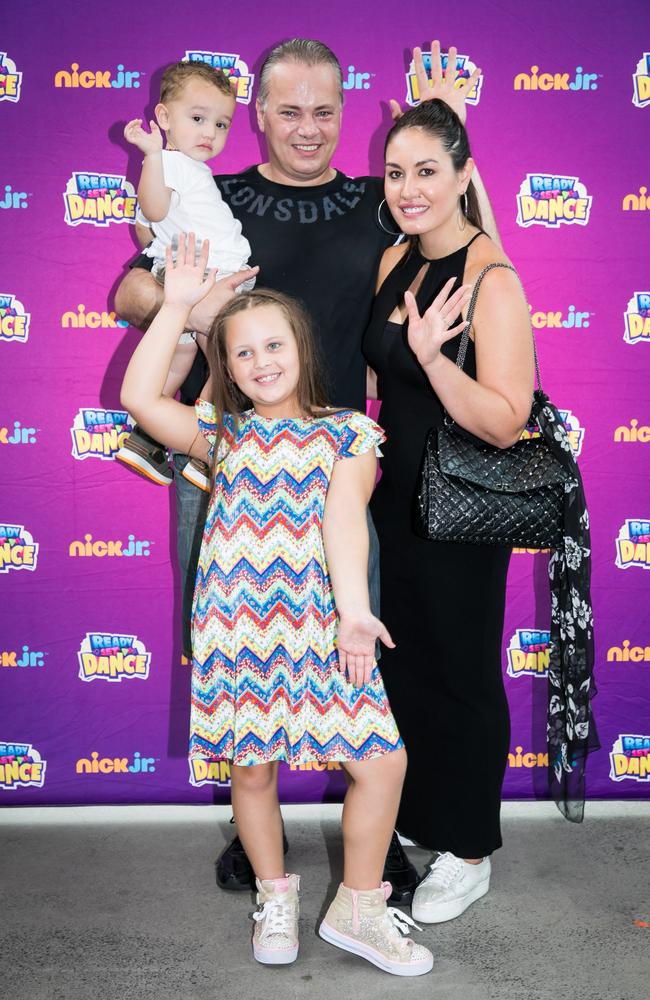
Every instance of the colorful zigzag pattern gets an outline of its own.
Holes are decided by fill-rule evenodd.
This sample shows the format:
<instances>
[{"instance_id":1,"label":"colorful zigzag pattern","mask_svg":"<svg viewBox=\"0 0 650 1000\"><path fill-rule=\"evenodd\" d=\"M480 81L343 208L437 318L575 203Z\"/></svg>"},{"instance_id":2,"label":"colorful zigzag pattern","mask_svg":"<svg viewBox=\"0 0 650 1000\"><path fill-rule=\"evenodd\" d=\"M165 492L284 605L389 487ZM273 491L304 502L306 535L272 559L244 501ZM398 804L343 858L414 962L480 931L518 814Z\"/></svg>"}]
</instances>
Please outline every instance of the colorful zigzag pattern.
<instances>
[{"instance_id":1,"label":"colorful zigzag pattern","mask_svg":"<svg viewBox=\"0 0 650 1000\"><path fill-rule=\"evenodd\" d=\"M321 530L327 490L335 461L377 447L385 435L373 421L356 411L336 411L309 420L269 419L247 410L236 423L227 414L222 454L207 515L194 596L192 707L190 757L228 759L241 766L282 759L294 765L310 761L361 760L402 747L377 666L368 685L355 689L339 671L336 647L337 617L327 570ZM216 426L213 405L199 400L196 409L202 432L214 445Z\"/></svg>"}]
</instances>

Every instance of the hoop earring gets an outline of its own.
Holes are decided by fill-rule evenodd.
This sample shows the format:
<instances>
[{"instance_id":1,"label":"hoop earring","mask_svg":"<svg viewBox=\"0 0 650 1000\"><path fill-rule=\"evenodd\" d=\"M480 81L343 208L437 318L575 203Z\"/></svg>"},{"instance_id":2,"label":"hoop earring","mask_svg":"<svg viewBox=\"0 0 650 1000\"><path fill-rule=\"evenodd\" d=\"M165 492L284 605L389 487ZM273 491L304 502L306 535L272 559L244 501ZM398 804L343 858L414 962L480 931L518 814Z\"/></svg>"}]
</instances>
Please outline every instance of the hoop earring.
<instances>
[{"instance_id":1,"label":"hoop earring","mask_svg":"<svg viewBox=\"0 0 650 1000\"><path fill-rule=\"evenodd\" d=\"M467 218L467 195L465 191L459 199L459 228L462 232L466 227L468 219Z\"/></svg>"},{"instance_id":2,"label":"hoop earring","mask_svg":"<svg viewBox=\"0 0 650 1000\"><path fill-rule=\"evenodd\" d=\"M396 231L392 231L387 228L383 223L381 219L381 210L383 205L386 204L386 200L384 197L379 205L377 215L378 223L381 229L386 233L392 236L399 236L403 235L401 230Z\"/></svg>"}]
</instances>

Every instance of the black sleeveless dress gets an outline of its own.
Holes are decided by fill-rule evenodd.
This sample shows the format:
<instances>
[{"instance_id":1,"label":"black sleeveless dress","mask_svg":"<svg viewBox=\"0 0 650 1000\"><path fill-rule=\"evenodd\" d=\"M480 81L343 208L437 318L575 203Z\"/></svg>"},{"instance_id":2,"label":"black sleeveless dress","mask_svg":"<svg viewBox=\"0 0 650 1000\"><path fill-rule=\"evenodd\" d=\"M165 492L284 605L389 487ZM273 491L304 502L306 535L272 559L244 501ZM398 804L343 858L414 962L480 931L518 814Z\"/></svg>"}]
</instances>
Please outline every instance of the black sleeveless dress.
<instances>
[{"instance_id":1,"label":"black sleeveless dress","mask_svg":"<svg viewBox=\"0 0 650 1000\"><path fill-rule=\"evenodd\" d=\"M381 616L396 643L396 650L383 648L380 667L391 706L408 753L408 768L397 824L400 832L426 847L468 858L484 857L500 846L500 797L509 746L509 715L502 677L501 652L507 570L510 548L431 542L418 537L412 531L414 499L428 429L442 424L442 406L408 344L407 327L387 320L418 272L429 264L416 299L421 314L452 275L458 278L454 291L462 282L469 243L449 256L429 262L415 250L390 273L379 292L362 347L367 360L377 375L381 407L379 422L388 434L381 463L382 475L370 505L380 542ZM464 371L472 377L476 375L474 345L470 339ZM461 335L443 346L443 352L455 362Z\"/></svg>"}]
</instances>

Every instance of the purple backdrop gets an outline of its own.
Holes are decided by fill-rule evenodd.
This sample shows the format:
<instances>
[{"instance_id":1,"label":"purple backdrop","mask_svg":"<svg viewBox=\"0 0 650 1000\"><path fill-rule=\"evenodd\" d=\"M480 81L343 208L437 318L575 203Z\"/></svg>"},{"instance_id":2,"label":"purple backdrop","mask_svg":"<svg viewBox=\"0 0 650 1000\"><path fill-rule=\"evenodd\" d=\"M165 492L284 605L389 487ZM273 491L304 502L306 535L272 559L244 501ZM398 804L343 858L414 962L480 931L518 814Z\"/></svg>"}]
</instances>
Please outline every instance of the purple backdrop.
<instances>
[{"instance_id":1,"label":"purple backdrop","mask_svg":"<svg viewBox=\"0 0 650 1000\"><path fill-rule=\"evenodd\" d=\"M42 1L22 3L7 17L0 44L0 113L4 136L0 199L4 259L0 284L2 499L0 507L0 801L4 804L119 802L210 802L228 799L228 765L190 772L186 757L190 668L181 660L179 581L173 542L173 493L135 478L111 459L127 416L119 408L119 381L139 334L115 319L113 291L135 244L133 227L137 158L121 138L125 120L153 112L162 66L191 52L217 55L240 76L240 105L229 142L215 169L231 172L265 157L254 128L254 98L261 59L272 43L296 35L321 38L338 53L346 76L344 129L335 164L350 174L381 173L381 147L388 123L387 98L406 99L410 48L436 35L484 72L468 121L473 149L493 202L504 245L518 267L528 292L547 391L565 413L585 479L592 520L598 697L595 704L602 747L590 760L587 791L591 797L641 797L650 792L649 448L650 272L648 265L650 77L650 16L644 0L629 0L621 16L608 3L579 0L561 17L511 0L438 4L428 21L420 3L353 5L332 0L324 13L296 13L296 5L279 0L267 16L196 0L188 10L168 3L137 5L127 22L79 2L54 5ZM545 651L548 608L545 555L522 553L512 556L503 667L512 711L512 740L505 796L531 797L545 793ZM285 800L317 800L342 794L341 774L314 768L281 776ZM122 669L114 678L95 672L112 649Z\"/></svg>"}]
</instances>

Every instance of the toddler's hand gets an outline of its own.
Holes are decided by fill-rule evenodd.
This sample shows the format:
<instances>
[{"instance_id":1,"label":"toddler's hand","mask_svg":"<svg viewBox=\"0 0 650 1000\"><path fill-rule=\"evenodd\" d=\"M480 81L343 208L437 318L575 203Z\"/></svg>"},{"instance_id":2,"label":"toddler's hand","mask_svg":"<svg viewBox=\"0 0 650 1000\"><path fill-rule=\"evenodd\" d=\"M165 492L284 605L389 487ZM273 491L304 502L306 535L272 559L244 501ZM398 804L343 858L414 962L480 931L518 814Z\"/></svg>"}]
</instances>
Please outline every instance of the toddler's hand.
<instances>
[{"instance_id":1,"label":"toddler's hand","mask_svg":"<svg viewBox=\"0 0 650 1000\"><path fill-rule=\"evenodd\" d=\"M137 146L144 155L152 155L162 151L163 146L161 133L159 128L154 120L150 120L151 133L146 133L142 126L142 119L134 119L127 123L124 130L124 135L128 142Z\"/></svg>"},{"instance_id":2,"label":"toddler's hand","mask_svg":"<svg viewBox=\"0 0 650 1000\"><path fill-rule=\"evenodd\" d=\"M394 648L395 644L387 630L380 620L368 612L362 615L344 615L340 617L338 637L339 668L357 688L369 683L374 665L375 642L379 638L387 647Z\"/></svg>"},{"instance_id":3,"label":"toddler's hand","mask_svg":"<svg viewBox=\"0 0 650 1000\"><path fill-rule=\"evenodd\" d=\"M196 255L196 241L194 233L180 234L175 262L171 247L167 247L166 254L164 293L164 303L191 308L208 294L214 285L216 270L212 269L206 274L209 249L209 240L203 240L200 254L197 262Z\"/></svg>"}]
</instances>

